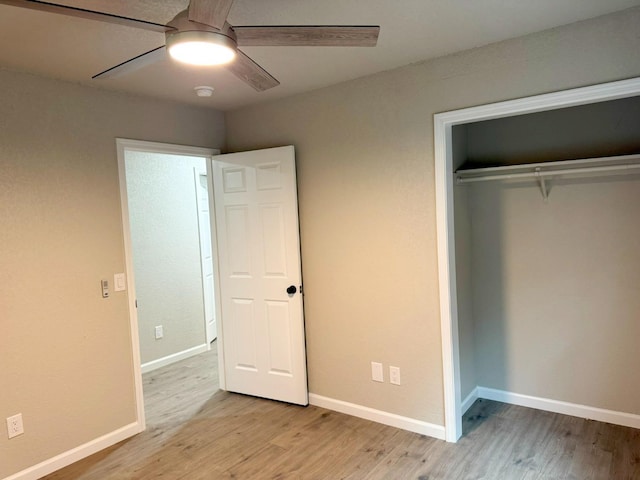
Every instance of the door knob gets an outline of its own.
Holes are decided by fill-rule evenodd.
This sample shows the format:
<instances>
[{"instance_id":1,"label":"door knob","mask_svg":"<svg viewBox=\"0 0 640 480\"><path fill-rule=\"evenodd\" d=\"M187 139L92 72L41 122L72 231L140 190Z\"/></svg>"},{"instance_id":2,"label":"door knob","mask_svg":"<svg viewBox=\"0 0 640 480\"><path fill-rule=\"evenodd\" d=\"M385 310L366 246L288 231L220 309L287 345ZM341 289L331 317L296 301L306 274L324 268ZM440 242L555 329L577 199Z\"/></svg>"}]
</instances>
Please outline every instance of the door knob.
<instances>
[{"instance_id":1,"label":"door knob","mask_svg":"<svg viewBox=\"0 0 640 480\"><path fill-rule=\"evenodd\" d=\"M297 289L293 284L286 289L287 294L292 295L296 293L297 291Z\"/></svg>"}]
</instances>

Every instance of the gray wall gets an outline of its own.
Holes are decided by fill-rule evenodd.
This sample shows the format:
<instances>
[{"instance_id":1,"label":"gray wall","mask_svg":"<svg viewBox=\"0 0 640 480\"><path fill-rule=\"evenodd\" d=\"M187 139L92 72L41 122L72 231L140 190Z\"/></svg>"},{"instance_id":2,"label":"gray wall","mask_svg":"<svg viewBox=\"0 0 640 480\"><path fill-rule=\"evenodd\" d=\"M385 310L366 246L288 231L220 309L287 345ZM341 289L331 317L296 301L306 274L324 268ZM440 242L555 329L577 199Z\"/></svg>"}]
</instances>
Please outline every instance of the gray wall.
<instances>
[{"instance_id":1,"label":"gray wall","mask_svg":"<svg viewBox=\"0 0 640 480\"><path fill-rule=\"evenodd\" d=\"M468 124L465 133L468 152L466 163L462 168L471 168L507 165L517 163L532 163L640 153L640 96L556 110Z\"/></svg>"},{"instance_id":2,"label":"gray wall","mask_svg":"<svg viewBox=\"0 0 640 480\"><path fill-rule=\"evenodd\" d=\"M548 204L543 201L538 187L534 184L485 183L467 188L472 229L469 239L472 253L473 305L477 381L480 386L640 415L640 386L633 366L640 364L640 351L636 345L640 334L640 295L640 174L606 179L574 180L552 187Z\"/></svg>"},{"instance_id":3,"label":"gray wall","mask_svg":"<svg viewBox=\"0 0 640 480\"><path fill-rule=\"evenodd\" d=\"M196 194L194 183L194 167L204 168L206 161L202 158L139 152L127 152L125 162L134 269L135 273L141 360L143 364L202 345L206 343L202 276ZM156 341L154 328L159 325L163 325L164 337Z\"/></svg>"},{"instance_id":4,"label":"gray wall","mask_svg":"<svg viewBox=\"0 0 640 480\"><path fill-rule=\"evenodd\" d=\"M4 278L0 299L0 376L0 418L22 412L26 434L10 440L0 434L0 479L120 428L136 420L127 292L113 292L110 299L102 299L99 281L125 269L115 138L120 137L219 148L224 147L224 119L219 112L113 93L0 69L0 246L0 270Z\"/></svg>"},{"instance_id":5,"label":"gray wall","mask_svg":"<svg viewBox=\"0 0 640 480\"><path fill-rule=\"evenodd\" d=\"M454 203L455 217L454 228L456 263L456 278L458 326L459 355L460 365L461 399L464 400L473 390L477 386L475 340L475 327L473 313L473 280L471 266L471 221L468 197L468 188L455 188L454 193ZM467 155L467 125L459 125L454 128L452 147L453 163L454 170L466 161Z\"/></svg>"},{"instance_id":6,"label":"gray wall","mask_svg":"<svg viewBox=\"0 0 640 480\"><path fill-rule=\"evenodd\" d=\"M439 304L437 270L433 146L433 113L632 77L640 75L639 37L640 9L634 9L379 74L280 101L241 109L226 114L228 150L235 151L289 144L296 146L298 173L310 392L441 425L444 421ZM401 367L403 385L399 387L370 381L371 360Z\"/></svg>"}]
</instances>

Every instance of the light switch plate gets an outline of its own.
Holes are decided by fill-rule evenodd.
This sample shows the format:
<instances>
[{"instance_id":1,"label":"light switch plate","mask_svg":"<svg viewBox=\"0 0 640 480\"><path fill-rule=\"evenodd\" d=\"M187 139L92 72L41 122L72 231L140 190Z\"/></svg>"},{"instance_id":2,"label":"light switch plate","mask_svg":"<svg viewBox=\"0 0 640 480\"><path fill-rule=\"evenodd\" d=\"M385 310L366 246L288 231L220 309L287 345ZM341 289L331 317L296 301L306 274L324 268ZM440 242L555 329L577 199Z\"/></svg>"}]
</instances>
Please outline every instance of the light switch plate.
<instances>
[{"instance_id":1,"label":"light switch plate","mask_svg":"<svg viewBox=\"0 0 640 480\"><path fill-rule=\"evenodd\" d=\"M378 382L384 382L384 380L383 367L381 363L375 362L371 362L372 380Z\"/></svg>"},{"instance_id":2,"label":"light switch plate","mask_svg":"<svg viewBox=\"0 0 640 480\"><path fill-rule=\"evenodd\" d=\"M126 290L126 286L125 275L124 273L116 273L118 274L114 274L114 291L124 291Z\"/></svg>"}]
</instances>

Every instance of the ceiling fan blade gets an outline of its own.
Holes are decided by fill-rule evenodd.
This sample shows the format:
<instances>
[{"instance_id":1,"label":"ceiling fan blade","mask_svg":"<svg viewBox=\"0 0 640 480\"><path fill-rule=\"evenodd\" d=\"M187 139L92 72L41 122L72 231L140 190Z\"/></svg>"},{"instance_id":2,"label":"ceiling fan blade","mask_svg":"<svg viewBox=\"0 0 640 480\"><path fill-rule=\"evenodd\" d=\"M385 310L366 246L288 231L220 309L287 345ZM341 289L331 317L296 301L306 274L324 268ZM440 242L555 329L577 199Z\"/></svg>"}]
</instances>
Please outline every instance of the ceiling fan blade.
<instances>
[{"instance_id":1,"label":"ceiling fan blade","mask_svg":"<svg viewBox=\"0 0 640 480\"><path fill-rule=\"evenodd\" d=\"M166 56L166 47L163 45L126 61L108 69L92 77L92 79L103 79L116 77L136 70L143 67L161 60Z\"/></svg>"},{"instance_id":2,"label":"ceiling fan blade","mask_svg":"<svg viewBox=\"0 0 640 480\"><path fill-rule=\"evenodd\" d=\"M51 13L61 14L74 17L87 19L137 28L163 33L167 31L174 30L174 28L161 24L139 20L121 16L74 7L46 2L38 0L0 0L0 4L36 10Z\"/></svg>"},{"instance_id":3,"label":"ceiling fan blade","mask_svg":"<svg viewBox=\"0 0 640 480\"><path fill-rule=\"evenodd\" d=\"M238 78L246 83L259 92L278 86L281 83L273 77L244 53L237 49L236 58L224 67Z\"/></svg>"},{"instance_id":4,"label":"ceiling fan blade","mask_svg":"<svg viewBox=\"0 0 640 480\"><path fill-rule=\"evenodd\" d=\"M191 0L189 5L188 16L189 20L208 25L218 29L222 30L234 0Z\"/></svg>"},{"instance_id":5,"label":"ceiling fan blade","mask_svg":"<svg viewBox=\"0 0 640 480\"><path fill-rule=\"evenodd\" d=\"M380 26L234 26L233 29L236 35L238 46L335 46L372 47L376 45L380 29Z\"/></svg>"}]
</instances>

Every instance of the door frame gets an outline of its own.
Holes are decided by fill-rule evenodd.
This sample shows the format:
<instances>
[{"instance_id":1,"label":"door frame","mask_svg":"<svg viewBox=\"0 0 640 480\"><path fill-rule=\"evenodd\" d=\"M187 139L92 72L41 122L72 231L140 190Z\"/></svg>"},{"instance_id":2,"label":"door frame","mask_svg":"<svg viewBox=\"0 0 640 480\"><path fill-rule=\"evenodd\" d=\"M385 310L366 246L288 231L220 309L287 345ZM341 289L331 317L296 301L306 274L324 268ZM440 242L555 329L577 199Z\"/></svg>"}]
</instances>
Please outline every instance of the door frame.
<instances>
[{"instance_id":1,"label":"door frame","mask_svg":"<svg viewBox=\"0 0 640 480\"><path fill-rule=\"evenodd\" d=\"M214 202L210 188L210 183L209 179L210 175L207 174L207 165L205 165L205 171L201 172L198 167L194 167L193 171L194 175L194 186L196 190L196 201L199 237L202 277L203 290L206 289L205 276L205 271L202 252L202 229L200 224L201 216L201 203L199 199L199 190L198 192L199 177L204 176L207 183L207 202L209 206L209 218L211 221L211 206ZM217 326L218 324L215 309L215 293L218 288L214 282L214 312L213 312L216 329L215 337L210 335L209 322L207 314L206 296L204 301L205 323L205 335L206 341L209 346L217 337ZM211 251L211 258L213 263L214 252L213 251L213 239L209 238L209 243ZM210 226L208 232L210 237L213 233ZM215 273L212 265L212 273L215 283ZM205 162L209 163L209 159Z\"/></svg>"},{"instance_id":2,"label":"door frame","mask_svg":"<svg viewBox=\"0 0 640 480\"><path fill-rule=\"evenodd\" d=\"M462 416L457 305L456 262L454 230L454 187L452 127L461 124L570 107L640 95L640 77L625 80L578 88L435 114L434 119L434 149L436 205L437 244L441 330L445 419L445 437L447 442L456 442L462 436Z\"/></svg>"},{"instance_id":3,"label":"door frame","mask_svg":"<svg viewBox=\"0 0 640 480\"><path fill-rule=\"evenodd\" d=\"M220 304L217 238L215 227L215 211L213 202L212 165L213 157L220 154L220 150L216 149L169 144L120 138L116 138L119 184L125 260L125 268L127 281L128 307L135 388L137 419L141 429L145 430L145 418L138 321L136 301L135 278L133 264L133 254L127 192L125 162L125 153L129 151L200 157L205 158L209 196L212 257L214 261L214 273L215 313L217 319L221 319ZM221 322L217 320L217 328L218 340L216 344L218 351L218 364L219 386L225 390L224 359Z\"/></svg>"}]
</instances>

